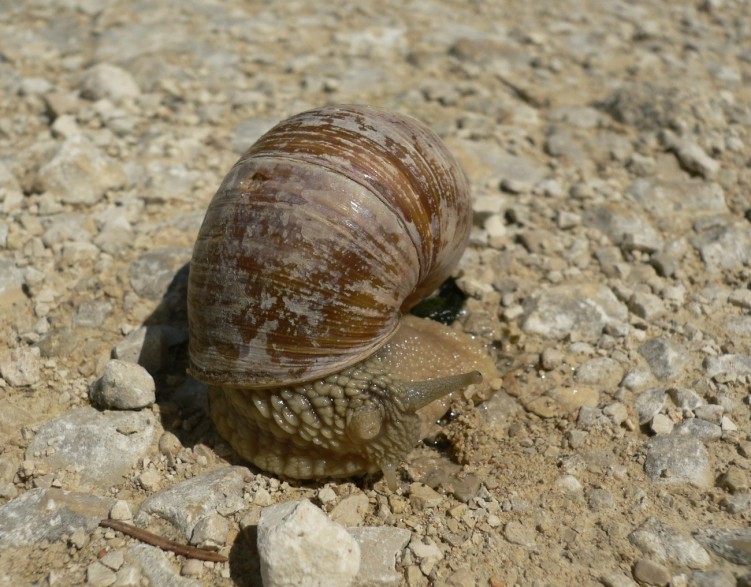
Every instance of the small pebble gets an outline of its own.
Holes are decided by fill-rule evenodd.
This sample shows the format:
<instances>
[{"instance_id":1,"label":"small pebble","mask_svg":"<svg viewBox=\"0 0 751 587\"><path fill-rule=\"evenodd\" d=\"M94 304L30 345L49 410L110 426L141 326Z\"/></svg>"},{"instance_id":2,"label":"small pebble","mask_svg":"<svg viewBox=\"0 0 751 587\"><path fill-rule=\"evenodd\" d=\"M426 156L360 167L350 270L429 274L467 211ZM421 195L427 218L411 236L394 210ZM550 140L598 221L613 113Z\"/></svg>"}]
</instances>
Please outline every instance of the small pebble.
<instances>
[{"instance_id":1,"label":"small pebble","mask_svg":"<svg viewBox=\"0 0 751 587\"><path fill-rule=\"evenodd\" d=\"M102 564L114 571L118 571L122 566L124 562L124 555L123 550L117 549L109 552L101 558L99 560Z\"/></svg>"},{"instance_id":2,"label":"small pebble","mask_svg":"<svg viewBox=\"0 0 751 587\"><path fill-rule=\"evenodd\" d=\"M718 479L717 485L733 494L743 492L749 490L749 477L746 471L735 465L731 465Z\"/></svg>"},{"instance_id":3,"label":"small pebble","mask_svg":"<svg viewBox=\"0 0 751 587\"><path fill-rule=\"evenodd\" d=\"M132 520L132 512L130 507L127 501L123 500L117 500L110 510L109 514L111 519L115 520L126 521Z\"/></svg>"},{"instance_id":4,"label":"small pebble","mask_svg":"<svg viewBox=\"0 0 751 587\"><path fill-rule=\"evenodd\" d=\"M649 365L652 372L658 379L665 380L673 380L678 378L683 373L688 359L688 355L685 349L673 340L663 337L659 337L647 341L639 347L639 352L646 360Z\"/></svg>"},{"instance_id":5,"label":"small pebble","mask_svg":"<svg viewBox=\"0 0 751 587\"><path fill-rule=\"evenodd\" d=\"M181 567L180 574L184 576L191 577L200 577L203 573L205 567L200 560L191 558L186 560Z\"/></svg>"},{"instance_id":6,"label":"small pebble","mask_svg":"<svg viewBox=\"0 0 751 587\"><path fill-rule=\"evenodd\" d=\"M634 408L638 416L638 420L640 425L648 424L662 409L665 403L666 394L663 388L656 388L640 393L636 398L634 402Z\"/></svg>"},{"instance_id":7,"label":"small pebble","mask_svg":"<svg viewBox=\"0 0 751 587\"><path fill-rule=\"evenodd\" d=\"M334 522L346 527L353 527L362 525L364 517L368 510L369 504L367 496L361 492L344 498L329 512L329 518Z\"/></svg>"},{"instance_id":8,"label":"small pebble","mask_svg":"<svg viewBox=\"0 0 751 587\"><path fill-rule=\"evenodd\" d=\"M152 492L157 491L161 485L162 477L159 472L152 469L149 469L139 475L138 480L139 484L147 491Z\"/></svg>"},{"instance_id":9,"label":"small pebble","mask_svg":"<svg viewBox=\"0 0 751 587\"><path fill-rule=\"evenodd\" d=\"M445 497L443 496L431 488L420 483L414 483L410 485L409 496L410 503L415 511L423 511L423 510L436 507L441 504Z\"/></svg>"},{"instance_id":10,"label":"small pebble","mask_svg":"<svg viewBox=\"0 0 751 587\"><path fill-rule=\"evenodd\" d=\"M510 543L530 548L534 547L536 538L534 529L530 528L518 521L514 520L508 522L504 527L504 536Z\"/></svg>"},{"instance_id":11,"label":"small pebble","mask_svg":"<svg viewBox=\"0 0 751 587\"><path fill-rule=\"evenodd\" d=\"M90 397L95 404L104 408L125 410L140 409L152 405L155 400L155 382L147 370L135 363L112 359L107 364L102 375L91 388Z\"/></svg>"},{"instance_id":12,"label":"small pebble","mask_svg":"<svg viewBox=\"0 0 751 587\"><path fill-rule=\"evenodd\" d=\"M109 568L100 562L99 561L95 561L87 567L86 576L87 584L93 587L106 587L113 584L117 579L116 574Z\"/></svg>"},{"instance_id":13,"label":"small pebble","mask_svg":"<svg viewBox=\"0 0 751 587\"><path fill-rule=\"evenodd\" d=\"M690 436L672 434L663 436L656 436L647 442L647 453L644 468L650 480L657 482L672 483L690 483L700 487L706 487L710 485L712 476L706 449L700 441Z\"/></svg>"},{"instance_id":14,"label":"small pebble","mask_svg":"<svg viewBox=\"0 0 751 587\"><path fill-rule=\"evenodd\" d=\"M337 496L335 491L330 485L326 485L318 491L317 496L319 500L322 504L327 504L332 502L336 500Z\"/></svg>"},{"instance_id":15,"label":"small pebble","mask_svg":"<svg viewBox=\"0 0 751 587\"><path fill-rule=\"evenodd\" d=\"M670 434L674 428L674 424L672 420L667 416L663 414L658 414L653 417L650 426L651 429L654 434L661 435Z\"/></svg>"},{"instance_id":16,"label":"small pebble","mask_svg":"<svg viewBox=\"0 0 751 587\"><path fill-rule=\"evenodd\" d=\"M543 352L541 356L541 365L544 370L551 371L560 366L564 360L564 354L559 350L552 347L548 347Z\"/></svg>"},{"instance_id":17,"label":"small pebble","mask_svg":"<svg viewBox=\"0 0 751 587\"><path fill-rule=\"evenodd\" d=\"M230 530L230 524L228 520L222 516L214 514L201 518L195 525L190 539L190 543L204 549L213 550L218 550L226 544L227 537Z\"/></svg>"},{"instance_id":18,"label":"small pebble","mask_svg":"<svg viewBox=\"0 0 751 587\"><path fill-rule=\"evenodd\" d=\"M647 585L659 587L664 587L668 585L671 579L671 575L667 568L660 564L646 559L639 559L635 564L633 570L634 578Z\"/></svg>"}]
</instances>

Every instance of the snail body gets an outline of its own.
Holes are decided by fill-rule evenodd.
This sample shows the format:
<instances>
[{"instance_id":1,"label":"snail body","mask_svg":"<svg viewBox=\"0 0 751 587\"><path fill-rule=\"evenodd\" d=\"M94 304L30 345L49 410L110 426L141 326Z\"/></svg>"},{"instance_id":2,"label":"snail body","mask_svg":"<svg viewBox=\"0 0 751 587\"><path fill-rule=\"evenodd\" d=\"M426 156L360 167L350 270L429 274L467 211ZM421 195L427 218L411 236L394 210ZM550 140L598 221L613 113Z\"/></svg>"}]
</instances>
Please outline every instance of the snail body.
<instances>
[{"instance_id":1,"label":"snail body","mask_svg":"<svg viewBox=\"0 0 751 587\"><path fill-rule=\"evenodd\" d=\"M400 362L387 344L405 324L404 313L451 275L466 245L471 224L471 204L466 176L436 134L413 119L362 105L319 108L288 118L260 138L234 165L210 203L194 247L188 289L190 374L211 386L211 412L218 430L243 457L269 472L296 478L343 477L382 469L393 486L395 468L420 438L417 410L436 399L480 379L466 368L494 374L494 366L475 345L457 342L454 331L426 336L451 339L445 351ZM412 382L414 367L424 368L429 358L444 371L441 381Z\"/></svg>"}]
</instances>

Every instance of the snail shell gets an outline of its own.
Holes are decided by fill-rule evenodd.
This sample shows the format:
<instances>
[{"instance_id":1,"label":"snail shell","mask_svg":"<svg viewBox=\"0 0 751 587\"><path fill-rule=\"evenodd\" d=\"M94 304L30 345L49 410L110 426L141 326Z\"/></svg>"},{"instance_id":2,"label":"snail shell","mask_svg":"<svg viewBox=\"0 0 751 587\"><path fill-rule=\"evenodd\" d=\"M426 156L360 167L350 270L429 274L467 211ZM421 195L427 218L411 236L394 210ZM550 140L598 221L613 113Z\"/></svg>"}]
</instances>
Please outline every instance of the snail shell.
<instances>
[{"instance_id":1,"label":"snail shell","mask_svg":"<svg viewBox=\"0 0 751 587\"><path fill-rule=\"evenodd\" d=\"M390 457L349 453L345 441L387 441L385 420L401 421L390 428L400 428L429 397L408 389L389 375L383 361L369 359L394 336L406 312L448 277L464 251L471 226L471 201L466 177L446 147L432 131L414 119L371 107L346 105L315 109L284 120L258 140L235 164L212 199L194 247L188 289L190 372L198 379L212 385L212 415L221 432L241 454L266 470L294 477L341 476L386 468L386 461L401 460L417 441L416 433L400 433L399 451L378 448ZM381 423L364 432L367 418L353 416L357 402L374 406ZM390 417L384 405L393 398L400 404ZM466 385L477 376L469 376L451 387Z\"/></svg>"}]
</instances>

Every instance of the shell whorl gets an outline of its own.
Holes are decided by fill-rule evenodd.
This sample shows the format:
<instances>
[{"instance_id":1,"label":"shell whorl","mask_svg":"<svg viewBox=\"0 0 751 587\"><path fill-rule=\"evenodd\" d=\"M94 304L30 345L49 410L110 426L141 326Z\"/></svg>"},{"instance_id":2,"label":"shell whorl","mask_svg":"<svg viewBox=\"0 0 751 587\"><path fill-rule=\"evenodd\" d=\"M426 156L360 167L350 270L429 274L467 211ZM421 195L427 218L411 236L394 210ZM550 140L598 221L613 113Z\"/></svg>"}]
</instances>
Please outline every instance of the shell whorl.
<instances>
[{"instance_id":1,"label":"shell whorl","mask_svg":"<svg viewBox=\"0 0 751 587\"><path fill-rule=\"evenodd\" d=\"M471 222L471 205L466 177L437 135L414 119L366 106L334 106L304 112L279 123L246 152L228 174L210 204L194 248L188 290L191 371L198 379L212 384L257 387L297 383L325 376L362 360L386 343L398 326L401 314L440 284L450 274L466 246Z\"/></svg>"}]
</instances>

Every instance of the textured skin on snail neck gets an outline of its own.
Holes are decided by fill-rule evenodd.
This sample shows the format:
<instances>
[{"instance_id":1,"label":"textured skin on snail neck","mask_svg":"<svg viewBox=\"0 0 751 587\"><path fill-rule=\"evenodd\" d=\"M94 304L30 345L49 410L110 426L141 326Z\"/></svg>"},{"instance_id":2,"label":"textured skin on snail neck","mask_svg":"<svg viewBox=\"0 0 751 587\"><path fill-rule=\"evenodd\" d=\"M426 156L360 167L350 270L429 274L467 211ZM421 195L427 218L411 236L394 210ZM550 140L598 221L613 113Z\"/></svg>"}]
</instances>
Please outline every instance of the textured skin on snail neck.
<instances>
[{"instance_id":1,"label":"textured skin on snail neck","mask_svg":"<svg viewBox=\"0 0 751 587\"><path fill-rule=\"evenodd\" d=\"M307 479L325 477L346 477L383 470L390 485L394 489L396 477L394 471L418 442L420 429L418 416L405 408L403 401L407 393L405 386L390 377L381 361L370 359L321 380L304 385L274 389L211 388L210 403L212 416L218 431L241 456L263 470L290 478ZM380 431L371 418L367 418L367 429L359 429L363 414L381 414Z\"/></svg>"}]
</instances>

